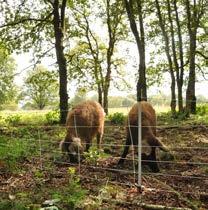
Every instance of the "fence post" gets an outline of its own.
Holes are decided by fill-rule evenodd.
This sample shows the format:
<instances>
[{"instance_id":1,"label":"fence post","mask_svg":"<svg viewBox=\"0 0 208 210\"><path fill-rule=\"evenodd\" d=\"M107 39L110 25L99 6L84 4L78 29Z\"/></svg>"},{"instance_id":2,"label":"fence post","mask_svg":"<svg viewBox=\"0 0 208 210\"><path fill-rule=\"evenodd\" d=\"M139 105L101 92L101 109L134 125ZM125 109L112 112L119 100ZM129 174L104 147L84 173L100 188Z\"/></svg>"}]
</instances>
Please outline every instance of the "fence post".
<instances>
[{"instance_id":1,"label":"fence post","mask_svg":"<svg viewBox=\"0 0 208 210\"><path fill-rule=\"evenodd\" d=\"M78 162L79 166L78 164L79 176L81 172L81 163L80 152L79 143L78 145ZM76 119L76 114L74 114L74 125L76 137L78 138L77 126Z\"/></svg>"},{"instance_id":2,"label":"fence post","mask_svg":"<svg viewBox=\"0 0 208 210\"><path fill-rule=\"evenodd\" d=\"M142 109L141 102L140 100L138 103L138 187L141 191L141 175L142 171L141 164L142 163L141 158L142 158L141 155L142 157L141 153L142 139L142 115L141 117L142 113Z\"/></svg>"},{"instance_id":3,"label":"fence post","mask_svg":"<svg viewBox=\"0 0 208 210\"><path fill-rule=\"evenodd\" d=\"M42 147L41 140L40 131L38 127L38 131L39 145L39 154L40 162L40 166L41 170L43 170L43 166L42 157Z\"/></svg>"}]
</instances>

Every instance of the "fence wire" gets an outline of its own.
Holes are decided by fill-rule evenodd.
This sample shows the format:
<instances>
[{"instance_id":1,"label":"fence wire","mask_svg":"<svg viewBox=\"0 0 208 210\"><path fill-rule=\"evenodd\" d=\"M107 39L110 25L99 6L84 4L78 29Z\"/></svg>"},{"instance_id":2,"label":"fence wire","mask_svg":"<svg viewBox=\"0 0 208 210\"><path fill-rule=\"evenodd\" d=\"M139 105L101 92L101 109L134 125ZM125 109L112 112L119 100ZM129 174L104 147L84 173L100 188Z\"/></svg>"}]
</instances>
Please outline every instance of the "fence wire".
<instances>
[{"instance_id":1,"label":"fence wire","mask_svg":"<svg viewBox=\"0 0 208 210\"><path fill-rule=\"evenodd\" d=\"M46 137L44 139L41 135L42 130L48 131L56 129L60 129L65 131L69 128L75 128L77 138L79 136L78 131L79 128L88 128L88 126L77 125L76 121L76 117L74 117L75 126L59 126L55 125L51 126L46 126L28 125L33 129L37 129L38 134L26 140L30 142L30 147L38 150L39 152L35 155L34 153L33 157L39 159L40 169L43 170L47 170L44 166L45 154L49 154L54 158L50 161L58 165L78 167L78 173L81 179L97 180L105 183L107 179L109 183L124 186L133 187L137 186L138 177L138 173L136 169L138 163L135 159L135 151L129 153L125 160L132 161L132 170L126 167L122 168L117 167L117 161L119 160L120 156L114 154L119 151L113 151L111 156L105 159L113 158L113 163L106 166L100 165L102 162L97 161L97 165L89 164L86 160L82 160L79 152L78 164L63 160L57 160L56 155L61 158L64 153L58 148L59 143L62 139L58 139L52 136L50 140ZM160 180L161 177L166 178L172 178L181 179L182 181L191 180L198 180L203 183L208 180L208 175L200 174L186 175L185 173L189 170L183 171L176 171L176 173L169 172L162 167L162 171L158 173L153 173L142 171L142 182L147 176L150 180L152 177ZM162 166L164 164L169 164L170 166L179 165L187 165L192 171L192 167L207 167L208 163L201 160L196 161L193 157L193 161L187 160L156 160L158 161L150 160L140 160L142 163L158 163ZM191 151L198 150L208 156L208 144L200 146L185 146L187 145L178 146L174 144L168 146L169 151L173 154L180 153L181 150ZM170 126L164 125L156 125L157 131L173 129L188 130L192 131L197 128L199 128L208 131L208 126L204 124L196 125L180 125L176 123ZM200 195L208 192L202 192L199 188L197 192L185 191L178 186L174 186L173 190L153 188L151 190L158 193L162 192L169 193L178 193L175 191L181 191L179 193ZM122 180L112 181L108 173L114 173L120 175L126 174L131 176L131 180L127 182ZM86 169L92 169L95 173L100 171L107 176L103 178L87 176L83 172L83 167ZM112 147L116 150L120 147L121 151L126 144L119 142L115 143L100 143L101 147ZM115 129L121 129L126 130L126 125L110 125L105 125L105 128ZM9 133L10 138L15 138L19 134L12 130ZM135 146L135 150L140 149L150 148L150 146L142 145L140 146ZM104 133L105 135L103 141L104 142L106 137L114 139L114 135L108 133ZM0 143L0 147L11 147L13 146L6 143ZM4 133L7 128L1 128L0 133ZM142 126L142 128L151 128L154 126ZM83 147L90 143L82 142ZM89 125L89 128L94 128L98 126ZM131 127L139 128L139 126L131 125ZM131 137L131 145L133 145L132 135ZM159 148L159 146L151 146L153 148ZM25 127L25 125L20 125L19 128ZM207 136L207 144L208 140L208 133L205 133ZM7 173L2 171L1 170L0 174ZM123 140L126 138L124 134ZM52 145L52 148L47 147ZM78 151L81 151L79 147ZM198 157L201 157L200 153ZM167 181L167 185L169 186Z\"/></svg>"}]
</instances>

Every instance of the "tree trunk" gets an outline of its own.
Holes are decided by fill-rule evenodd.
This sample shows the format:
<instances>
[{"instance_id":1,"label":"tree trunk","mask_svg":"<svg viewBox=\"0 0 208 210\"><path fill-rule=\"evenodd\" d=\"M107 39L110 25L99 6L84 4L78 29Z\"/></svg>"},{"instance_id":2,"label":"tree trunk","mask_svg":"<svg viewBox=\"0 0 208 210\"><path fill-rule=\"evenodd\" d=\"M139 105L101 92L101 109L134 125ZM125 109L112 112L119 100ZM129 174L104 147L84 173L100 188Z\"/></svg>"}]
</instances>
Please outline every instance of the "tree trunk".
<instances>
[{"instance_id":1,"label":"tree trunk","mask_svg":"<svg viewBox=\"0 0 208 210\"><path fill-rule=\"evenodd\" d=\"M142 8L141 2L140 0L137 2L137 6L139 18L140 26L140 36L137 28L137 27L135 18L133 12L133 4L132 0L124 0L125 6L130 24L131 29L136 41L139 54L139 68L138 72L139 76L139 79L137 83L137 101L146 100L147 100L146 80L146 74L145 69L146 71L145 56L145 50L144 31L143 25Z\"/></svg>"},{"instance_id":2,"label":"tree trunk","mask_svg":"<svg viewBox=\"0 0 208 210\"><path fill-rule=\"evenodd\" d=\"M103 97L102 82L103 78L99 78L99 72L100 74L101 69L98 59L98 54L99 50L97 47L97 53L95 56L93 53L95 51L91 50L92 55L93 54L94 64L94 73L96 81L97 87L98 99L98 101L102 107L103 105ZM92 50L92 46L90 43L91 48ZM102 77L102 73L100 76L101 77Z\"/></svg>"},{"instance_id":3,"label":"tree trunk","mask_svg":"<svg viewBox=\"0 0 208 210\"><path fill-rule=\"evenodd\" d=\"M68 103L67 84L67 72L66 59L64 53L63 41L64 35L64 25L62 24L64 20L64 11L62 10L62 13L60 18L59 9L59 1L57 0L55 0L53 4L53 14L54 16L53 23L55 35L55 45L57 61L59 69L59 88L60 104L59 102L60 110L60 122L61 124L65 124L68 110ZM64 5L63 5L65 1L63 1L62 4L62 9L63 9Z\"/></svg>"},{"instance_id":4,"label":"tree trunk","mask_svg":"<svg viewBox=\"0 0 208 210\"><path fill-rule=\"evenodd\" d=\"M189 56L190 60L189 71L189 77L187 89L186 94L186 111L189 113L195 114L196 112L196 104L195 87L195 60L196 42L196 37L192 35L191 34L190 41L190 51Z\"/></svg>"},{"instance_id":5,"label":"tree trunk","mask_svg":"<svg viewBox=\"0 0 208 210\"><path fill-rule=\"evenodd\" d=\"M195 65L196 45L196 38L198 23L199 19L197 20L197 16L199 17L199 15L197 15L196 5L197 4L194 4L193 15L191 15L191 11L189 1L187 0L186 2L187 22L187 26L189 34L189 77L187 89L186 94L186 109L187 113L190 113L195 114L196 112L196 105L195 86L195 79L196 81L195 72Z\"/></svg>"},{"instance_id":6,"label":"tree trunk","mask_svg":"<svg viewBox=\"0 0 208 210\"><path fill-rule=\"evenodd\" d=\"M39 109L39 110L43 110L45 106L45 104L40 104L38 105Z\"/></svg>"},{"instance_id":7,"label":"tree trunk","mask_svg":"<svg viewBox=\"0 0 208 210\"><path fill-rule=\"evenodd\" d=\"M106 114L107 116L108 114L108 96L109 88L107 87L106 86L103 92L103 107Z\"/></svg>"},{"instance_id":8,"label":"tree trunk","mask_svg":"<svg viewBox=\"0 0 208 210\"><path fill-rule=\"evenodd\" d=\"M172 71L170 72L171 78L171 105L170 103L171 108L171 112L173 117L175 116L176 112L176 100L175 85L175 77L173 72Z\"/></svg>"},{"instance_id":9,"label":"tree trunk","mask_svg":"<svg viewBox=\"0 0 208 210\"><path fill-rule=\"evenodd\" d=\"M100 84L98 84L98 101L102 107L103 105L103 99L102 94L102 90L100 86Z\"/></svg>"},{"instance_id":10,"label":"tree trunk","mask_svg":"<svg viewBox=\"0 0 208 210\"><path fill-rule=\"evenodd\" d=\"M177 80L178 94L178 103L179 113L183 113L184 112L183 103L183 88L182 90L183 83L182 85L181 80Z\"/></svg>"},{"instance_id":11,"label":"tree trunk","mask_svg":"<svg viewBox=\"0 0 208 210\"><path fill-rule=\"evenodd\" d=\"M163 37L165 41L165 51L167 58L169 67L169 71L171 78L171 105L170 103L172 115L175 116L176 112L176 101L175 84L175 76L173 67L173 63L171 58L169 42L169 38L167 33L165 29L165 24L163 19L162 16L159 3L158 0L156 0L155 3L156 3L157 13L159 21L159 23L162 33Z\"/></svg>"},{"instance_id":12,"label":"tree trunk","mask_svg":"<svg viewBox=\"0 0 208 210\"><path fill-rule=\"evenodd\" d=\"M107 52L107 71L105 77L105 79L103 87L103 107L106 114L107 116L108 114L108 95L110 84L111 79L111 75L112 57L116 41L116 37L115 28L113 28L111 24L110 7L110 0L107 0L106 2L107 18L108 36L109 38ZM114 27L116 27L115 25Z\"/></svg>"},{"instance_id":13,"label":"tree trunk","mask_svg":"<svg viewBox=\"0 0 208 210\"><path fill-rule=\"evenodd\" d=\"M167 0L168 15L170 26L171 37L172 47L173 60L175 68L176 74L176 78L178 90L178 106L180 114L182 111L183 113L183 102L182 89L182 85L180 79L180 71L178 63L176 50L175 35L174 30L173 21L171 13L171 9L170 0Z\"/></svg>"},{"instance_id":14,"label":"tree trunk","mask_svg":"<svg viewBox=\"0 0 208 210\"><path fill-rule=\"evenodd\" d=\"M179 112L183 112L184 111L183 106L183 86L184 70L184 66L183 49L183 42L182 38L180 22L178 13L177 4L176 0L173 1L175 14L176 19L177 31L179 46L179 56L180 60L179 75L179 79L177 79L178 93L178 100Z\"/></svg>"},{"instance_id":15,"label":"tree trunk","mask_svg":"<svg viewBox=\"0 0 208 210\"><path fill-rule=\"evenodd\" d=\"M142 57L144 56L143 53L144 52L139 53L140 55L139 73L138 71L139 75L139 79L137 83L137 101L147 101L147 97L146 84L145 86L146 82L146 76L145 69L146 71L145 63L144 59Z\"/></svg>"},{"instance_id":16,"label":"tree trunk","mask_svg":"<svg viewBox=\"0 0 208 210\"><path fill-rule=\"evenodd\" d=\"M139 25L140 33L141 49L139 50L140 60L139 72L140 74L139 78L141 78L141 82L142 86L141 91L141 100L143 100L147 101L147 94L146 77L146 73L145 50L145 39L144 24L142 6L142 1L140 0L139 0L135 2L137 2L137 7L139 18ZM139 102L138 98L137 99Z\"/></svg>"},{"instance_id":17,"label":"tree trunk","mask_svg":"<svg viewBox=\"0 0 208 210\"><path fill-rule=\"evenodd\" d=\"M147 94L146 79L146 72L145 57L145 53L142 49L142 52L140 54L141 59L140 60L141 64L139 70L139 71L141 75L140 75L142 87L141 90L141 100L147 101Z\"/></svg>"},{"instance_id":18,"label":"tree trunk","mask_svg":"<svg viewBox=\"0 0 208 210\"><path fill-rule=\"evenodd\" d=\"M106 114L107 116L108 114L108 95L110 84L111 67L111 60L112 52L114 52L109 49L111 48L108 48L107 55L107 72L105 78L103 90L103 107ZM111 44L108 45L111 46Z\"/></svg>"}]
</instances>

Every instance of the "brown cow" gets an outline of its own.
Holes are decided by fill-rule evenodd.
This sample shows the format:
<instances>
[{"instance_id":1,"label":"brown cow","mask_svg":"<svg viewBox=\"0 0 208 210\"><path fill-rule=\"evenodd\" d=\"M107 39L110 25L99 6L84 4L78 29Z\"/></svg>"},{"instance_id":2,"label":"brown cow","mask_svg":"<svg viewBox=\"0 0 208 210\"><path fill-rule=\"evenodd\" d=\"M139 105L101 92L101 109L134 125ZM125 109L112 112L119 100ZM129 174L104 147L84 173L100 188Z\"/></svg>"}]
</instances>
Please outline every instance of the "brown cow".
<instances>
[{"instance_id":1,"label":"brown cow","mask_svg":"<svg viewBox=\"0 0 208 210\"><path fill-rule=\"evenodd\" d=\"M142 140L145 139L151 148L151 151L149 155L142 153L142 158L144 162L148 162L149 167L150 167L153 172L159 172L159 168L157 163L156 154L156 147L158 147L162 150L164 151L168 151L166 147L163 144L156 136L156 116L155 111L152 106L148 102L142 101L141 104L142 120L141 118L142 124ZM133 145L136 146L138 145L138 112L139 102L133 106L129 112L128 116L127 125L127 131L126 144L124 148L124 150L118 163L119 164L123 164L126 157L128 153L129 147L132 143L133 141Z\"/></svg>"},{"instance_id":2,"label":"brown cow","mask_svg":"<svg viewBox=\"0 0 208 210\"><path fill-rule=\"evenodd\" d=\"M102 139L104 127L104 122L105 114L103 109L101 105L97 102L88 100L77 105L68 113L66 125L67 127L67 133L64 141L61 142L61 148L63 152L67 152L69 154L70 160L70 161L74 162L78 160L78 152L82 153L84 149L81 143L85 142L86 146L86 151L88 151L92 143L92 139L97 135L97 146L100 150L100 144Z\"/></svg>"}]
</instances>

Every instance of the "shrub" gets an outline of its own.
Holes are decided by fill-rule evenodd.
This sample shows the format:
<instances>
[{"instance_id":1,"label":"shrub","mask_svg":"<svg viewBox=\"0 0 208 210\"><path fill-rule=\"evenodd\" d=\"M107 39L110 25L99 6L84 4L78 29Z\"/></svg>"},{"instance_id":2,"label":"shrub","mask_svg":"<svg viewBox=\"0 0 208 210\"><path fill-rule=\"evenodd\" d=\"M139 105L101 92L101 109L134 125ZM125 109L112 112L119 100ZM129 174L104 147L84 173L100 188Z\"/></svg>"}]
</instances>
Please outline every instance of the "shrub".
<instances>
[{"instance_id":1,"label":"shrub","mask_svg":"<svg viewBox=\"0 0 208 210\"><path fill-rule=\"evenodd\" d=\"M108 116L110 117L108 117L111 123L116 124L124 124L126 117L123 113L117 112L115 113Z\"/></svg>"},{"instance_id":2,"label":"shrub","mask_svg":"<svg viewBox=\"0 0 208 210\"><path fill-rule=\"evenodd\" d=\"M84 157L87 162L91 164L96 164L99 157L100 157L99 154L98 150L95 148L90 148L89 152L84 152Z\"/></svg>"},{"instance_id":3,"label":"shrub","mask_svg":"<svg viewBox=\"0 0 208 210\"><path fill-rule=\"evenodd\" d=\"M198 105L196 109L196 111L197 115L204 116L202 115L208 114L208 105L206 104L202 104L204 105Z\"/></svg>"},{"instance_id":4,"label":"shrub","mask_svg":"<svg viewBox=\"0 0 208 210\"><path fill-rule=\"evenodd\" d=\"M15 126L19 124L21 119L21 116L17 114L13 115L11 115L7 117L6 116L5 122L9 124L10 125L11 125Z\"/></svg>"},{"instance_id":5,"label":"shrub","mask_svg":"<svg viewBox=\"0 0 208 210\"><path fill-rule=\"evenodd\" d=\"M108 156L110 155L104 152L106 150L105 148L103 152L103 150L98 151L100 150L96 149L98 148L93 146L91 147L90 148L88 152L84 152L83 156L84 156L85 161L91 165L96 165L98 160L98 159L110 157Z\"/></svg>"},{"instance_id":6,"label":"shrub","mask_svg":"<svg viewBox=\"0 0 208 210\"><path fill-rule=\"evenodd\" d=\"M185 111L181 113L179 112L178 112L171 116L173 119L176 119L180 121L185 120L188 118L188 113Z\"/></svg>"},{"instance_id":7,"label":"shrub","mask_svg":"<svg viewBox=\"0 0 208 210\"><path fill-rule=\"evenodd\" d=\"M45 115L47 124L54 125L52 124L57 124L59 121L59 117L60 115L58 110L54 110L56 111L51 111L49 112Z\"/></svg>"}]
</instances>

